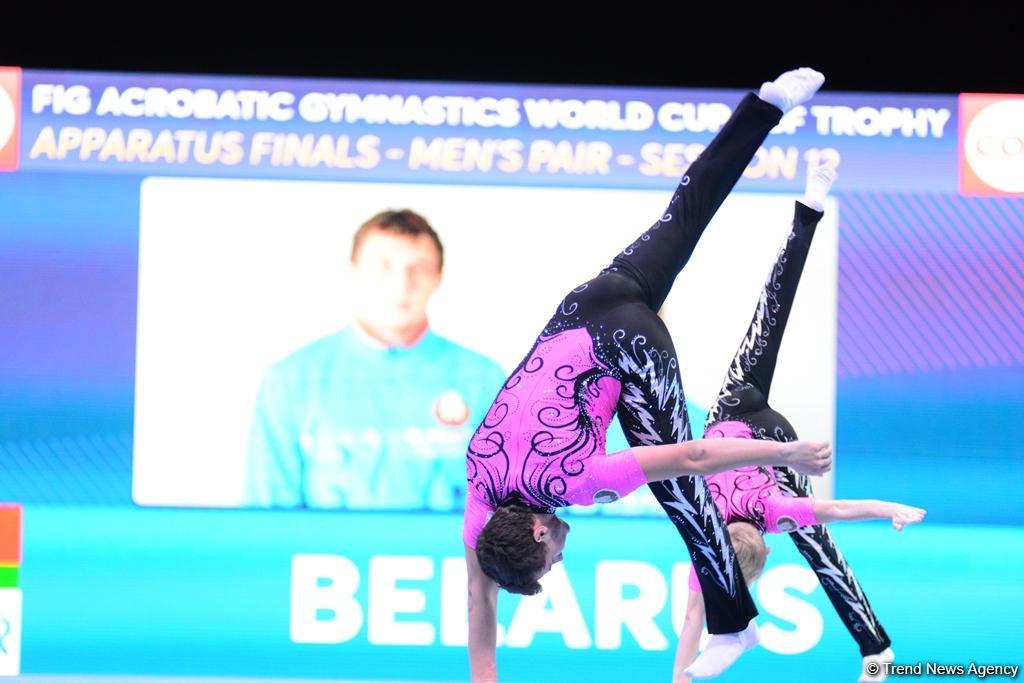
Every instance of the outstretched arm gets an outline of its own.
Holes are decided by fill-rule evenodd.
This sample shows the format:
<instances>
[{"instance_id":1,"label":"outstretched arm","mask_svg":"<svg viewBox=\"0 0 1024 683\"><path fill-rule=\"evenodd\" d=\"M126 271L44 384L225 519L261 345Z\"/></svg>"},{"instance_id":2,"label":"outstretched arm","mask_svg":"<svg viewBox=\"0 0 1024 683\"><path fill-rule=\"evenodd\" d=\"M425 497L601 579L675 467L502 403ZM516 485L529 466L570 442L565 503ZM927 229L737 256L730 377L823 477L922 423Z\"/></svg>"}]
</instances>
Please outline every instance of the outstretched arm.
<instances>
[{"instance_id":1,"label":"outstretched arm","mask_svg":"<svg viewBox=\"0 0 1024 683\"><path fill-rule=\"evenodd\" d=\"M874 500L814 500L814 512L819 522L825 524L837 521L858 521L891 518L893 527L900 532L904 526L921 522L927 510L893 502Z\"/></svg>"},{"instance_id":2,"label":"outstretched arm","mask_svg":"<svg viewBox=\"0 0 1024 683\"><path fill-rule=\"evenodd\" d=\"M705 610L702 593L691 589L688 595L687 609L677 648L673 672L673 683L690 683L691 679L683 671L696 659L701 633L704 626Z\"/></svg>"},{"instance_id":3,"label":"outstretched arm","mask_svg":"<svg viewBox=\"0 0 1024 683\"><path fill-rule=\"evenodd\" d=\"M785 465L803 474L821 474L832 468L832 447L826 442L795 441L786 443L754 439L714 438L696 440L676 444L636 447L631 450L649 482L657 482L682 476L703 475L726 471L745 466Z\"/></svg>"},{"instance_id":4,"label":"outstretched arm","mask_svg":"<svg viewBox=\"0 0 1024 683\"><path fill-rule=\"evenodd\" d=\"M497 682L496 651L497 625L497 607L498 587L496 583L484 574L478 563L475 550L466 545L465 549L467 565L468 591L468 643L471 679L473 683Z\"/></svg>"}]
</instances>

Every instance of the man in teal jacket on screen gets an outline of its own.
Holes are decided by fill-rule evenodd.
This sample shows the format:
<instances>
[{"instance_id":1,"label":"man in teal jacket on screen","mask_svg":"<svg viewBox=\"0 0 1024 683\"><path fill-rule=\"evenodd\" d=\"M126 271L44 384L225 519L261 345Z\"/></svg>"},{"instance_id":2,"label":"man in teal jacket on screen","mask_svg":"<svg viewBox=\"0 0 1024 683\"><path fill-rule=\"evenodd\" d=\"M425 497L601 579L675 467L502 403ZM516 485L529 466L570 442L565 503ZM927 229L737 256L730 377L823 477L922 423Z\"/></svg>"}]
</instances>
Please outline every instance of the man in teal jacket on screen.
<instances>
[{"instance_id":1,"label":"man in teal jacket on screen","mask_svg":"<svg viewBox=\"0 0 1024 683\"><path fill-rule=\"evenodd\" d=\"M503 383L505 374L495 362L434 333L427 324L426 305L441 283L444 249L435 231L423 217L409 210L381 212L362 225L354 236L351 256L354 287L355 318L350 325L297 351L275 364L264 377L257 401L248 444L246 471L246 502L249 506L342 509L461 510L465 493L465 448L469 437Z\"/></svg>"}]
</instances>

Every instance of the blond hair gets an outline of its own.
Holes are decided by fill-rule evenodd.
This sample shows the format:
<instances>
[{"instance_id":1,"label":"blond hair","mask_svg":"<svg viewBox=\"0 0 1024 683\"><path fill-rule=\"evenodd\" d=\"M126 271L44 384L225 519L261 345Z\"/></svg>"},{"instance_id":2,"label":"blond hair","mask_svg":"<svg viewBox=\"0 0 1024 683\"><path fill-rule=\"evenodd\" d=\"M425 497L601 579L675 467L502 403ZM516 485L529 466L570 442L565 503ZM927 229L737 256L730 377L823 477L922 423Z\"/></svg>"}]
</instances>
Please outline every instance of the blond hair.
<instances>
[{"instance_id":1,"label":"blond hair","mask_svg":"<svg viewBox=\"0 0 1024 683\"><path fill-rule=\"evenodd\" d=\"M735 553L740 565L741 571L747 584L751 583L760 576L764 568L768 551L762 535L754 525L744 522L732 522L727 527Z\"/></svg>"}]
</instances>

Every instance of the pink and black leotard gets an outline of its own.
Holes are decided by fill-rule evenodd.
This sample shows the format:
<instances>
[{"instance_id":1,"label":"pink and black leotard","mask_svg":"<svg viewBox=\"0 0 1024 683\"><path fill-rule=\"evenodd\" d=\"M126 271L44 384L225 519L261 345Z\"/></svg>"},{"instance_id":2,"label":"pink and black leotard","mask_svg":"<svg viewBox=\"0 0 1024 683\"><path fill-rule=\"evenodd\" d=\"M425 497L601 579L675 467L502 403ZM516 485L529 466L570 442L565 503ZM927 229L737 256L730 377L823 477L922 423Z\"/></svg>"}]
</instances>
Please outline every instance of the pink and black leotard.
<instances>
[{"instance_id":1,"label":"pink and black leotard","mask_svg":"<svg viewBox=\"0 0 1024 683\"><path fill-rule=\"evenodd\" d=\"M814 520L811 487L807 478L784 466L769 469L746 468L707 477L708 485L728 522L745 521L754 524L763 532L787 532L818 577L831 602L864 655L878 654L890 646L890 639L875 615L861 587L826 526ZM706 423L705 438L726 437L752 438L787 442L797 439L796 432L786 418L768 405L768 397L784 332L816 228L823 214L797 202L792 227L766 282L750 325L742 341ZM707 571L704 566L695 564L696 573Z\"/></svg>"},{"instance_id":2,"label":"pink and black leotard","mask_svg":"<svg viewBox=\"0 0 1024 683\"><path fill-rule=\"evenodd\" d=\"M542 510L607 501L628 494L645 480L630 451L605 454L605 433L613 413L617 413L631 447L680 442L691 438L676 353L667 329L656 313L710 220L781 115L780 110L750 94L738 106L732 116L682 178L664 214L593 279L574 288L562 301L524 359L505 383L471 441L467 456L468 487L464 539L471 548L491 509L515 502ZM721 520L701 477L686 477L649 485L686 542L693 562L704 569L701 580L709 611L709 630L714 633L739 632L757 612L732 559L733 553Z\"/></svg>"}]
</instances>

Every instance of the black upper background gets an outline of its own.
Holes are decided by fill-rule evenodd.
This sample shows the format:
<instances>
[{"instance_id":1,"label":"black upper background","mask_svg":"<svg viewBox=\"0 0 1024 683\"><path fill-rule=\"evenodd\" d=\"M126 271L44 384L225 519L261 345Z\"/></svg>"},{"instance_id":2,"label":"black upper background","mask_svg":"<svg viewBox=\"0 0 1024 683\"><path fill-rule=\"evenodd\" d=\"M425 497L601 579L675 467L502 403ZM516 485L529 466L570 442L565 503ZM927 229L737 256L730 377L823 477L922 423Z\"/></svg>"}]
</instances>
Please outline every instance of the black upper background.
<instances>
[{"instance_id":1,"label":"black upper background","mask_svg":"<svg viewBox=\"0 0 1024 683\"><path fill-rule=\"evenodd\" d=\"M8 6L0 20L0 64L36 69L52 69L528 83L600 84L650 86L752 88L786 69L809 64L825 73L827 90L911 92L1024 92L1024 10L957 2L942 10L937 2L906 8L903 3L845 3L758 9L755 17L740 3L711 10L709 2L639 3L553 3L544 10L521 2L460 7L450 3L347 2L319 3L298 2L175 4L56 3L37 1Z\"/></svg>"}]
</instances>

